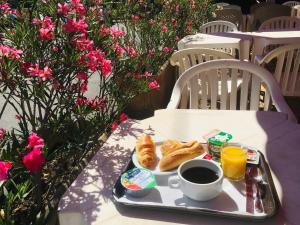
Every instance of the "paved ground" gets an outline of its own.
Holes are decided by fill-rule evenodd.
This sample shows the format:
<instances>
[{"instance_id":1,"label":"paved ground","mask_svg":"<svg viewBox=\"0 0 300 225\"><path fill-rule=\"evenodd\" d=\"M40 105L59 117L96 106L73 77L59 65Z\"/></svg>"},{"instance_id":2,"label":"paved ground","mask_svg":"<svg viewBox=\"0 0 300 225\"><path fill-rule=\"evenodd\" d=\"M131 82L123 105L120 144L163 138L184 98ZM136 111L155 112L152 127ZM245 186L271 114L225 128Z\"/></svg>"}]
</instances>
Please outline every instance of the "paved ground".
<instances>
[{"instance_id":1,"label":"paved ground","mask_svg":"<svg viewBox=\"0 0 300 225\"><path fill-rule=\"evenodd\" d=\"M15 117L16 113L14 109L10 106L8 104L3 115L1 119L0 117L0 128L9 129L10 129L17 126L17 120ZM92 78L89 80L89 84L88 91L86 95L88 98L92 98L94 96L99 92L99 88L97 84L99 83L99 76L98 74L94 74ZM0 111L5 101L1 94L0 95Z\"/></svg>"}]
</instances>

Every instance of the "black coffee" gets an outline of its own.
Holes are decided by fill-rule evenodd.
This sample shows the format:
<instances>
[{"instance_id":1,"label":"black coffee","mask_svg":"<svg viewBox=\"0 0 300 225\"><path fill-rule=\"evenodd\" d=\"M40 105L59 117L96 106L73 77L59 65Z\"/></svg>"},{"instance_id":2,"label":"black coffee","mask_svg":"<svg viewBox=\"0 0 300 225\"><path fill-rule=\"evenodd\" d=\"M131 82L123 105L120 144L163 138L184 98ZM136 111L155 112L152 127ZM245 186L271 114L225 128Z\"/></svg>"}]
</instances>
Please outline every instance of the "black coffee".
<instances>
[{"instance_id":1,"label":"black coffee","mask_svg":"<svg viewBox=\"0 0 300 225\"><path fill-rule=\"evenodd\" d=\"M193 167L186 170L182 173L182 177L187 180L194 183L203 184L210 183L216 181L218 178L218 174L214 171L208 168L204 167Z\"/></svg>"}]
</instances>

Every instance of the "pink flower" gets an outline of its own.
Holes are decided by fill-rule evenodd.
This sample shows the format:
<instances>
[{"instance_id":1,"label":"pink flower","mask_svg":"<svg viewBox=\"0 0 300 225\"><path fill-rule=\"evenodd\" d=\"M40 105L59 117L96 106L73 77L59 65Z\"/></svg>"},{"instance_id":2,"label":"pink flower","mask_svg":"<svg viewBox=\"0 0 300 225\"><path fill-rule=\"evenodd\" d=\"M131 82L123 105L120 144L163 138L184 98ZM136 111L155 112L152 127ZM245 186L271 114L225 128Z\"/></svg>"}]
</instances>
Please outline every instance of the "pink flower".
<instances>
[{"instance_id":1,"label":"pink flower","mask_svg":"<svg viewBox=\"0 0 300 225\"><path fill-rule=\"evenodd\" d=\"M167 32L168 30L167 26L166 25L162 25L161 27L162 31Z\"/></svg>"},{"instance_id":2,"label":"pink flower","mask_svg":"<svg viewBox=\"0 0 300 225\"><path fill-rule=\"evenodd\" d=\"M106 59L105 58L102 62L101 71L104 77L107 77L110 72L111 74L112 69L111 65L111 61Z\"/></svg>"},{"instance_id":3,"label":"pink flower","mask_svg":"<svg viewBox=\"0 0 300 225\"><path fill-rule=\"evenodd\" d=\"M76 74L76 78L78 78L78 79L83 81L87 81L88 78L86 73L84 72L78 72L80 73Z\"/></svg>"},{"instance_id":4,"label":"pink flower","mask_svg":"<svg viewBox=\"0 0 300 225\"><path fill-rule=\"evenodd\" d=\"M41 20L37 18L33 18L32 21L33 24L37 25L41 25L42 23L42 21Z\"/></svg>"},{"instance_id":5,"label":"pink flower","mask_svg":"<svg viewBox=\"0 0 300 225\"><path fill-rule=\"evenodd\" d=\"M33 76L39 76L40 71L39 66L39 64L34 64L36 65L30 65L30 66L27 70L28 73Z\"/></svg>"},{"instance_id":6,"label":"pink flower","mask_svg":"<svg viewBox=\"0 0 300 225\"><path fill-rule=\"evenodd\" d=\"M154 55L154 51L152 50L148 50L147 56L148 55L149 56L153 56Z\"/></svg>"},{"instance_id":7,"label":"pink flower","mask_svg":"<svg viewBox=\"0 0 300 225\"><path fill-rule=\"evenodd\" d=\"M154 90L158 90L160 87L156 80L155 80L151 82L150 82L148 86L150 89Z\"/></svg>"},{"instance_id":8,"label":"pink flower","mask_svg":"<svg viewBox=\"0 0 300 225\"><path fill-rule=\"evenodd\" d=\"M36 133L32 133L28 138L28 146L27 144L26 148L41 149L44 147L44 139L40 138Z\"/></svg>"},{"instance_id":9,"label":"pink flower","mask_svg":"<svg viewBox=\"0 0 300 225\"><path fill-rule=\"evenodd\" d=\"M4 138L6 133L5 129L1 128L0 129L0 140L1 142Z\"/></svg>"},{"instance_id":10,"label":"pink flower","mask_svg":"<svg viewBox=\"0 0 300 225\"><path fill-rule=\"evenodd\" d=\"M34 149L26 155L24 156L22 161L25 166L27 170L33 173L35 173L39 171L46 160L45 156L43 156L41 150L39 149Z\"/></svg>"},{"instance_id":11,"label":"pink flower","mask_svg":"<svg viewBox=\"0 0 300 225\"><path fill-rule=\"evenodd\" d=\"M12 166L12 164L8 162L0 161L0 180L4 180L4 181L8 179L8 171Z\"/></svg>"},{"instance_id":12,"label":"pink flower","mask_svg":"<svg viewBox=\"0 0 300 225\"><path fill-rule=\"evenodd\" d=\"M89 83L85 82L81 84L80 87L80 92L83 93L87 91L88 89L88 84Z\"/></svg>"},{"instance_id":13,"label":"pink flower","mask_svg":"<svg viewBox=\"0 0 300 225\"><path fill-rule=\"evenodd\" d=\"M176 20L175 18L171 18L170 20L173 24L174 22L175 24Z\"/></svg>"},{"instance_id":14,"label":"pink flower","mask_svg":"<svg viewBox=\"0 0 300 225\"><path fill-rule=\"evenodd\" d=\"M153 74L147 71L144 72L144 77L148 78L153 76Z\"/></svg>"},{"instance_id":15,"label":"pink flower","mask_svg":"<svg viewBox=\"0 0 300 225\"><path fill-rule=\"evenodd\" d=\"M10 52L10 47L9 47L5 45L0 45L1 57L4 56L8 56Z\"/></svg>"},{"instance_id":16,"label":"pink flower","mask_svg":"<svg viewBox=\"0 0 300 225\"><path fill-rule=\"evenodd\" d=\"M107 27L101 26L100 30L99 31L100 36L105 36L109 34L110 33L110 29Z\"/></svg>"},{"instance_id":17,"label":"pink flower","mask_svg":"<svg viewBox=\"0 0 300 225\"><path fill-rule=\"evenodd\" d=\"M117 121L114 121L111 126L112 131L115 131L117 129L118 125Z\"/></svg>"},{"instance_id":18,"label":"pink flower","mask_svg":"<svg viewBox=\"0 0 300 225\"><path fill-rule=\"evenodd\" d=\"M164 47L163 50L164 53L167 53L171 52L172 49L167 47Z\"/></svg>"},{"instance_id":19,"label":"pink flower","mask_svg":"<svg viewBox=\"0 0 300 225\"><path fill-rule=\"evenodd\" d=\"M57 5L57 13L59 14L63 14L61 15L67 16L68 14L71 10L71 9L68 4L69 3L64 2L63 4L59 3Z\"/></svg>"},{"instance_id":20,"label":"pink flower","mask_svg":"<svg viewBox=\"0 0 300 225\"><path fill-rule=\"evenodd\" d=\"M88 31L86 30L88 26L84 21L85 20L80 20L76 21L76 18L71 19L73 20L68 19L66 23L63 26L64 30L70 33L80 32L85 33Z\"/></svg>"},{"instance_id":21,"label":"pink flower","mask_svg":"<svg viewBox=\"0 0 300 225\"><path fill-rule=\"evenodd\" d=\"M180 11L180 5L176 5L175 11L178 12Z\"/></svg>"},{"instance_id":22,"label":"pink flower","mask_svg":"<svg viewBox=\"0 0 300 225\"><path fill-rule=\"evenodd\" d=\"M54 52L58 52L59 50L59 48L55 46L54 45L52 49Z\"/></svg>"},{"instance_id":23,"label":"pink flower","mask_svg":"<svg viewBox=\"0 0 300 225\"><path fill-rule=\"evenodd\" d=\"M103 98L99 97L100 98L95 99L97 98L91 100L89 103L90 106L94 109L104 109L106 106L105 100Z\"/></svg>"},{"instance_id":24,"label":"pink flower","mask_svg":"<svg viewBox=\"0 0 300 225\"><path fill-rule=\"evenodd\" d=\"M82 98L83 97L77 97L76 101L75 105L76 103L76 106L80 107L81 106L89 104L88 103L88 99L86 97Z\"/></svg>"},{"instance_id":25,"label":"pink flower","mask_svg":"<svg viewBox=\"0 0 300 225\"><path fill-rule=\"evenodd\" d=\"M92 50L93 45L93 41L91 40L86 39L86 35L85 34L83 35L79 38L75 40L76 47L80 50L83 51L88 50Z\"/></svg>"},{"instance_id":26,"label":"pink flower","mask_svg":"<svg viewBox=\"0 0 300 225\"><path fill-rule=\"evenodd\" d=\"M45 17L42 22L42 28L46 28L50 30L54 30L54 26L55 27L51 19L51 17L45 16Z\"/></svg>"},{"instance_id":27,"label":"pink flower","mask_svg":"<svg viewBox=\"0 0 300 225\"><path fill-rule=\"evenodd\" d=\"M116 27L111 27L110 30L110 34L113 36L117 37L121 37L125 35L125 32L120 30Z\"/></svg>"},{"instance_id":28,"label":"pink flower","mask_svg":"<svg viewBox=\"0 0 300 225\"><path fill-rule=\"evenodd\" d=\"M11 48L10 51L10 55L12 59L20 59L21 56L19 55L23 53L23 51L21 50L19 50L14 47L15 48Z\"/></svg>"},{"instance_id":29,"label":"pink flower","mask_svg":"<svg viewBox=\"0 0 300 225\"><path fill-rule=\"evenodd\" d=\"M130 47L126 46L126 50L130 57L133 58L137 56L139 54L135 51L136 50Z\"/></svg>"},{"instance_id":30,"label":"pink flower","mask_svg":"<svg viewBox=\"0 0 300 225\"><path fill-rule=\"evenodd\" d=\"M39 31L39 36L41 40L45 40L48 41L52 40L53 37L52 34L51 30L47 28L41 28Z\"/></svg>"},{"instance_id":31,"label":"pink flower","mask_svg":"<svg viewBox=\"0 0 300 225\"><path fill-rule=\"evenodd\" d=\"M117 42L113 45L114 50L115 48L118 56L122 56L124 51L120 44Z\"/></svg>"},{"instance_id":32,"label":"pink flower","mask_svg":"<svg viewBox=\"0 0 300 225\"><path fill-rule=\"evenodd\" d=\"M0 11L1 9L4 13L4 14L8 15L11 14L11 9L8 3L6 2L4 2L0 4Z\"/></svg>"},{"instance_id":33,"label":"pink flower","mask_svg":"<svg viewBox=\"0 0 300 225\"><path fill-rule=\"evenodd\" d=\"M17 120L21 120L22 118L23 117L19 114L16 114L15 117Z\"/></svg>"},{"instance_id":34,"label":"pink flower","mask_svg":"<svg viewBox=\"0 0 300 225\"><path fill-rule=\"evenodd\" d=\"M119 118L120 122L126 121L128 118L128 117L125 113L121 113L120 117Z\"/></svg>"},{"instance_id":35,"label":"pink flower","mask_svg":"<svg viewBox=\"0 0 300 225\"><path fill-rule=\"evenodd\" d=\"M39 77L44 81L45 81L51 78L52 76L52 70L47 66L45 67L44 68L44 69L39 71Z\"/></svg>"},{"instance_id":36,"label":"pink flower","mask_svg":"<svg viewBox=\"0 0 300 225\"><path fill-rule=\"evenodd\" d=\"M141 18L137 15L132 14L131 17L132 20L137 21Z\"/></svg>"}]
</instances>

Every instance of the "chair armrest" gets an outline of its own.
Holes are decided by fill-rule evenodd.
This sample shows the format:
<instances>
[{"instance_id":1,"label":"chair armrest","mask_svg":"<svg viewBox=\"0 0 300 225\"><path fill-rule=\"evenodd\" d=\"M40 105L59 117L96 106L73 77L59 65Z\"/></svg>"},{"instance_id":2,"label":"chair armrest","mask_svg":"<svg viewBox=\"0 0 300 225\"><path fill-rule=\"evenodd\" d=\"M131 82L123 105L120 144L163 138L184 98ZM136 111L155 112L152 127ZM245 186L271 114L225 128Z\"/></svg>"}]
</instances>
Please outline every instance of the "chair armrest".
<instances>
[{"instance_id":1,"label":"chair armrest","mask_svg":"<svg viewBox=\"0 0 300 225\"><path fill-rule=\"evenodd\" d=\"M254 63L258 65L261 65L263 62L263 58L265 58L261 55L256 55L254 59Z\"/></svg>"}]
</instances>

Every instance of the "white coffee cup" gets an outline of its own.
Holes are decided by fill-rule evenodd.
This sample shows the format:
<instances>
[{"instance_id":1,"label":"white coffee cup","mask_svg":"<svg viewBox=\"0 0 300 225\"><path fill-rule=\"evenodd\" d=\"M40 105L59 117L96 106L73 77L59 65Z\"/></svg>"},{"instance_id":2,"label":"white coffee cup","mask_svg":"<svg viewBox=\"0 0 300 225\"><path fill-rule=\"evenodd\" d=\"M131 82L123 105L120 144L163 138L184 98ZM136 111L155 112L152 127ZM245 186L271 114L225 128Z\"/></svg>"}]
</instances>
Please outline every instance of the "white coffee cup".
<instances>
[{"instance_id":1,"label":"white coffee cup","mask_svg":"<svg viewBox=\"0 0 300 225\"><path fill-rule=\"evenodd\" d=\"M222 190L223 174L223 170L218 164L213 161L202 159L194 159L185 162L179 166L177 172L178 176L173 176L168 179L168 183L171 188L180 188L184 195L194 200L201 201L206 201L214 198L220 194ZM218 176L217 180L210 183L200 184L191 182L182 177L183 172L189 169L195 167L205 167L215 172Z\"/></svg>"}]
</instances>

